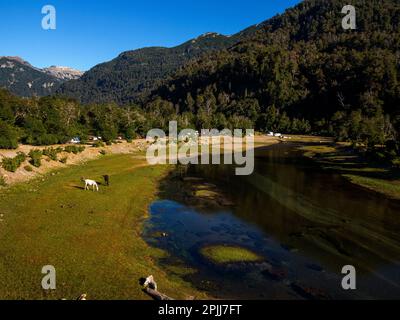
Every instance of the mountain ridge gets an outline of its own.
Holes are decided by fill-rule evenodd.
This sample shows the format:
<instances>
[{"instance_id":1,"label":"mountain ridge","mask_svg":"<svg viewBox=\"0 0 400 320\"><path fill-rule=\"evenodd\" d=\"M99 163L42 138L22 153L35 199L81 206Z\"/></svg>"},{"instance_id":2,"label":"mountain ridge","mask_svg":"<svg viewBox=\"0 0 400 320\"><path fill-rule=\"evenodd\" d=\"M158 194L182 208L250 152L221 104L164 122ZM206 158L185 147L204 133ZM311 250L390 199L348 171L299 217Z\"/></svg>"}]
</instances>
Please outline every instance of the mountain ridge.
<instances>
[{"instance_id":1,"label":"mountain ridge","mask_svg":"<svg viewBox=\"0 0 400 320\"><path fill-rule=\"evenodd\" d=\"M54 93L55 89L61 82L61 80L51 75L47 74L40 69L33 66L30 63L19 57L4 57L0 57L0 87L8 89L11 92L22 97L41 96L49 95Z\"/></svg>"},{"instance_id":2,"label":"mountain ridge","mask_svg":"<svg viewBox=\"0 0 400 320\"><path fill-rule=\"evenodd\" d=\"M233 35L223 35L216 32L207 32L174 47L151 46L123 52L110 61L96 65L77 80L67 82L61 85L57 93L78 99L81 103L101 103L114 102L121 105L138 102L142 96L148 93L163 81L167 77L172 74L191 60L213 51L217 51L226 49L258 30L257 24L252 26Z\"/></svg>"},{"instance_id":3,"label":"mountain ridge","mask_svg":"<svg viewBox=\"0 0 400 320\"><path fill-rule=\"evenodd\" d=\"M9 90L13 93L22 97L43 96L54 94L56 90L61 83L71 79L78 79L83 73L72 68L66 67L61 67L53 66L45 68L39 68L34 66L30 63L22 58L17 56L0 56L0 86Z\"/></svg>"},{"instance_id":4,"label":"mountain ridge","mask_svg":"<svg viewBox=\"0 0 400 320\"><path fill-rule=\"evenodd\" d=\"M75 80L81 77L84 73L84 72L78 70L70 67L62 66L53 66L55 65L41 69L42 71L46 73L62 80Z\"/></svg>"},{"instance_id":5,"label":"mountain ridge","mask_svg":"<svg viewBox=\"0 0 400 320\"><path fill-rule=\"evenodd\" d=\"M100 135L107 141L113 141L120 135L130 139L139 136L144 137L151 128L160 128L167 132L169 120L176 120L181 128L212 129L254 129L261 132L280 132L288 134L311 134L335 137L339 141L349 141L367 151L375 152L375 146L388 146L387 155L376 154L377 158L392 161L394 154L399 154L400 116L400 2L393 0L351 0L357 9L357 30L342 29L342 0L307 0L282 14L242 32L241 36L228 41L224 36L208 34L171 49L156 47L121 53L114 61L97 66L73 84L92 76L95 90L89 92L103 103L116 97L127 103L122 107L115 103L83 104L74 99L56 96L21 101L0 90L4 109L0 117L7 122L5 128L14 145L20 127L24 133L19 140L28 143L47 144L62 143L74 136ZM142 88L143 100L136 104L128 102L136 98L138 82L126 86L125 76L130 75L134 81L140 74L149 85ZM162 79L162 74L173 66L178 69ZM185 60L189 51L194 59ZM108 77L107 68L111 70L114 77ZM9 129L7 125L15 125L18 130ZM154 73L145 78L148 70ZM220 46L222 50L210 50ZM157 76L161 84L156 85ZM110 89L115 96L109 95Z\"/></svg>"},{"instance_id":6,"label":"mountain ridge","mask_svg":"<svg viewBox=\"0 0 400 320\"><path fill-rule=\"evenodd\" d=\"M44 68L38 68L32 65L21 57L3 56L0 59L11 61L25 66L31 69L27 74L23 75L17 72L0 72L0 86L9 90L14 94L25 97L59 94L74 98L83 103L101 103L114 102L121 105L142 101L142 96L146 95L168 77L191 60L209 52L227 49L249 35L255 32L262 26L263 22L252 26L232 35L225 35L215 32L205 32L197 37L172 47L153 46L124 51L112 60L101 63L84 72L68 67L52 66ZM42 75L35 72L40 72L46 75Z\"/></svg>"}]
</instances>

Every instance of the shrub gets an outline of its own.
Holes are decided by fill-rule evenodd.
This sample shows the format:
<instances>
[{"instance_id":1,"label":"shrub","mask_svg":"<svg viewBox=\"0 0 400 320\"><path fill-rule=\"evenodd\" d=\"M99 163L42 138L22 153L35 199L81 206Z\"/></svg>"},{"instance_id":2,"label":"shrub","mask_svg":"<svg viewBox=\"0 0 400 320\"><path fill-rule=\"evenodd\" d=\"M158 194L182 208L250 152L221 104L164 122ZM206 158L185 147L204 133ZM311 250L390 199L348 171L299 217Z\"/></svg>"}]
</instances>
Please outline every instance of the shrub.
<instances>
[{"instance_id":1,"label":"shrub","mask_svg":"<svg viewBox=\"0 0 400 320\"><path fill-rule=\"evenodd\" d=\"M33 168L31 166L27 165L24 167L25 171L30 172L34 171L33 170Z\"/></svg>"},{"instance_id":2,"label":"shrub","mask_svg":"<svg viewBox=\"0 0 400 320\"><path fill-rule=\"evenodd\" d=\"M100 147L104 147L106 145L104 143L100 141L97 141L93 143L93 147L100 148Z\"/></svg>"},{"instance_id":3,"label":"shrub","mask_svg":"<svg viewBox=\"0 0 400 320\"><path fill-rule=\"evenodd\" d=\"M18 146L18 135L16 130L11 126L4 122L0 120L0 149L16 149Z\"/></svg>"},{"instance_id":4,"label":"shrub","mask_svg":"<svg viewBox=\"0 0 400 320\"><path fill-rule=\"evenodd\" d=\"M58 143L59 142L59 138L55 135L53 134L42 134L44 135L36 136L33 140L33 144L42 146L49 145L53 145Z\"/></svg>"},{"instance_id":5,"label":"shrub","mask_svg":"<svg viewBox=\"0 0 400 320\"><path fill-rule=\"evenodd\" d=\"M72 153L73 149L75 146L67 146L64 148L64 152L71 153Z\"/></svg>"},{"instance_id":6,"label":"shrub","mask_svg":"<svg viewBox=\"0 0 400 320\"><path fill-rule=\"evenodd\" d=\"M67 163L68 157L64 157L60 159L60 162L64 164L66 164Z\"/></svg>"},{"instance_id":7,"label":"shrub","mask_svg":"<svg viewBox=\"0 0 400 320\"><path fill-rule=\"evenodd\" d=\"M24 154L25 153L19 152L16 157L12 158L3 158L2 163L2 167L7 171L11 172L15 172L21 165L26 159L26 155Z\"/></svg>"},{"instance_id":8,"label":"shrub","mask_svg":"<svg viewBox=\"0 0 400 320\"><path fill-rule=\"evenodd\" d=\"M2 187L6 187L7 185L7 184L3 176L1 174L0 176L0 186Z\"/></svg>"},{"instance_id":9,"label":"shrub","mask_svg":"<svg viewBox=\"0 0 400 320\"><path fill-rule=\"evenodd\" d=\"M64 151L68 153L72 153L77 154L82 152L86 149L85 148L84 146L78 146L73 145L69 146L66 146L64 150Z\"/></svg>"},{"instance_id":10,"label":"shrub","mask_svg":"<svg viewBox=\"0 0 400 320\"><path fill-rule=\"evenodd\" d=\"M10 172L14 172L18 169L15 162L13 158L4 157L2 161L2 166L5 170Z\"/></svg>"},{"instance_id":11,"label":"shrub","mask_svg":"<svg viewBox=\"0 0 400 320\"><path fill-rule=\"evenodd\" d=\"M70 153L74 153L74 151L76 147L77 146L66 146L64 149L65 152Z\"/></svg>"},{"instance_id":12,"label":"shrub","mask_svg":"<svg viewBox=\"0 0 400 320\"><path fill-rule=\"evenodd\" d=\"M25 162L27 158L26 154L22 152L18 152L16 158L15 156L14 160L16 163L18 169L22 164L23 163Z\"/></svg>"},{"instance_id":13,"label":"shrub","mask_svg":"<svg viewBox=\"0 0 400 320\"><path fill-rule=\"evenodd\" d=\"M21 164L26 161L27 157L27 155L26 154L22 152L18 152L16 157L15 157L18 161Z\"/></svg>"},{"instance_id":14,"label":"shrub","mask_svg":"<svg viewBox=\"0 0 400 320\"><path fill-rule=\"evenodd\" d=\"M40 167L41 165L41 163L42 151L38 150L31 150L29 154L30 159L31 157L30 164L33 165L35 167Z\"/></svg>"},{"instance_id":15,"label":"shrub","mask_svg":"<svg viewBox=\"0 0 400 320\"><path fill-rule=\"evenodd\" d=\"M48 157L49 158L54 161L57 161L57 149L51 148L47 148L43 150L43 155Z\"/></svg>"},{"instance_id":16,"label":"shrub","mask_svg":"<svg viewBox=\"0 0 400 320\"><path fill-rule=\"evenodd\" d=\"M102 137L103 141L110 142L108 141L112 141L116 139L118 135L118 132L116 128L112 126L109 126L105 128L100 132L98 132L101 137Z\"/></svg>"},{"instance_id":17,"label":"shrub","mask_svg":"<svg viewBox=\"0 0 400 320\"><path fill-rule=\"evenodd\" d=\"M396 158L391 161L392 162L392 166L395 168L400 169L400 157L398 158Z\"/></svg>"}]
</instances>

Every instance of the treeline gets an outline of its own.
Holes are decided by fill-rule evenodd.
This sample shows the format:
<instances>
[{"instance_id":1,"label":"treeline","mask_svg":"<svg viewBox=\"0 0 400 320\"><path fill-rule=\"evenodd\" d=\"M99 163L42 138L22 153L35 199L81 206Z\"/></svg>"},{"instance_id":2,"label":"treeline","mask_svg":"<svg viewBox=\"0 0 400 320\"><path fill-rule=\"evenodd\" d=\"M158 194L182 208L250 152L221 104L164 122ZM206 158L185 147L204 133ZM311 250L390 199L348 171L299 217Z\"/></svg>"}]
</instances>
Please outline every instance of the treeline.
<instances>
[{"instance_id":1,"label":"treeline","mask_svg":"<svg viewBox=\"0 0 400 320\"><path fill-rule=\"evenodd\" d=\"M146 106L132 105L121 107L115 104L102 104L82 105L73 99L54 96L37 98L22 98L12 95L8 91L0 89L0 148L16 149L19 143L41 146L67 143L74 137L79 137L82 143L87 142L91 135L101 137L104 142L112 142L120 136L128 140L140 137L146 137L148 131L154 128L160 128L167 132L169 127L169 121L178 121L179 129L190 128L196 129L207 128L216 128L220 129L227 128L252 128L252 122L246 118L237 115L227 116L221 114L206 119L206 115L187 112L178 112L173 103L159 99L153 101Z\"/></svg>"},{"instance_id":2,"label":"treeline","mask_svg":"<svg viewBox=\"0 0 400 320\"><path fill-rule=\"evenodd\" d=\"M72 99L57 97L27 98L19 98L4 90L0 90L0 148L14 149L21 143L39 146L43 145L62 144L68 142L74 137L79 137L84 142L91 135L101 136L105 142L113 141L121 134L128 139L132 139L144 131L147 117L144 111L136 107L128 108L121 108L114 105L96 105L84 106Z\"/></svg>"}]
</instances>

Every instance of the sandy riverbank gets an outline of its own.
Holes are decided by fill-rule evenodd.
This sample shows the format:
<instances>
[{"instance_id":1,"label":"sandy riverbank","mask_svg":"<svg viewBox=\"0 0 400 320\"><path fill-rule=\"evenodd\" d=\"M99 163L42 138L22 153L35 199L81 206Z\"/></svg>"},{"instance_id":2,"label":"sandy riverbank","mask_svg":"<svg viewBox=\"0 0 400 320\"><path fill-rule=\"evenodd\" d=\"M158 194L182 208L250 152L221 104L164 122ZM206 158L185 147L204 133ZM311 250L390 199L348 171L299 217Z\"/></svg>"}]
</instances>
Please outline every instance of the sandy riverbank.
<instances>
[{"instance_id":1,"label":"sandy riverbank","mask_svg":"<svg viewBox=\"0 0 400 320\"><path fill-rule=\"evenodd\" d=\"M64 152L58 155L58 160L64 157L68 158L66 165L58 161L52 161L44 156L41 167L37 168L30 166L33 171L27 171L24 167L30 165L27 159L14 173L6 171L0 165L0 175L3 176L8 186L27 181L57 169L65 168L72 165L79 165L102 156L100 152L103 150L108 154L126 154L138 152L143 152L146 148L147 144L145 139L137 139L129 143L125 141L121 141L110 146L100 147L94 147L90 145L85 145L85 149L82 153L76 154ZM8 150L0 149L0 162L5 157L15 157L19 151L27 154L34 149L38 149L42 150L49 147L57 148L58 147L64 147L68 145L61 145L41 147L26 145L20 145L16 150ZM267 146L281 142L279 138L257 135L255 138L255 147Z\"/></svg>"},{"instance_id":2,"label":"sandy riverbank","mask_svg":"<svg viewBox=\"0 0 400 320\"><path fill-rule=\"evenodd\" d=\"M42 165L38 168L31 166L32 171L25 170L24 166L29 166L28 159L18 168L16 172L9 172L0 167L0 175L3 176L8 186L18 183L24 182L57 169L65 168L72 165L79 165L102 156L100 152L103 150L108 154L127 154L141 151L145 149L146 141L141 138L130 143L123 141L114 144L110 146L101 147L97 148L90 145L84 145L85 149L82 153L76 154L63 152L58 155L58 160L64 157L68 157L66 165L58 161L52 161L45 156L43 156ZM57 148L58 147L64 147L68 145L61 145L41 147L26 145L20 145L16 150L0 150L0 162L5 157L15 157L19 151L27 154L32 150L37 149L42 150L49 147Z\"/></svg>"}]
</instances>

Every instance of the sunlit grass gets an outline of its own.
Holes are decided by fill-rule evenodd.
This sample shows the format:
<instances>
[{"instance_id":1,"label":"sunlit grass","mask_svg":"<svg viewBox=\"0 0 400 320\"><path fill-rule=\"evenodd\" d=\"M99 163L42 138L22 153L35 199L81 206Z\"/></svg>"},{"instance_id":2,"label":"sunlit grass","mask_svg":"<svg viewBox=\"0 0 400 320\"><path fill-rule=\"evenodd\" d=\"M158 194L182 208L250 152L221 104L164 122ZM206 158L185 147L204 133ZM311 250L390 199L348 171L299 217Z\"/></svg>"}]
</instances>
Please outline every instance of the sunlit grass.
<instances>
[{"instance_id":1,"label":"sunlit grass","mask_svg":"<svg viewBox=\"0 0 400 320\"><path fill-rule=\"evenodd\" d=\"M169 274L157 265L157 259L165 256L166 252L150 247L141 237L142 225L148 213L148 206L157 196L159 182L169 170L168 166L149 167L145 161L128 155L107 156L83 165L71 167L24 184L20 184L0 191L0 211L3 220L0 225L0 299L74 299L83 293L88 293L88 299L149 299L141 290L138 279L153 274L161 290L174 298L184 298L188 295L204 297L180 278L171 279ZM41 270L44 265L54 265L57 273L57 289L53 291L44 291L41 287L42 274ZM101 182L104 174L111 175L111 187L100 186L100 192L84 191L79 178L84 177L94 179Z\"/></svg>"},{"instance_id":2,"label":"sunlit grass","mask_svg":"<svg viewBox=\"0 0 400 320\"><path fill-rule=\"evenodd\" d=\"M314 145L310 146L304 146L298 149L304 151L304 156L311 158L316 156L316 155L333 153L336 152L336 148L330 146L324 145Z\"/></svg>"},{"instance_id":3,"label":"sunlit grass","mask_svg":"<svg viewBox=\"0 0 400 320\"><path fill-rule=\"evenodd\" d=\"M391 198L400 199L400 180L392 178L390 174L394 173L390 167L385 167L379 164L374 164L370 163L355 152L348 151L344 151L343 147L349 147L341 143L333 146L329 145L320 145L304 146L298 149L304 151L304 156L315 159L324 169L333 170L340 173L350 181L355 184L385 195Z\"/></svg>"},{"instance_id":4,"label":"sunlit grass","mask_svg":"<svg viewBox=\"0 0 400 320\"><path fill-rule=\"evenodd\" d=\"M261 261L262 259L260 256L249 250L241 247L235 246L230 246L216 245L214 246L208 246L201 249L200 252L203 256L214 263L219 264L231 263L240 262L252 262Z\"/></svg>"},{"instance_id":5,"label":"sunlit grass","mask_svg":"<svg viewBox=\"0 0 400 320\"><path fill-rule=\"evenodd\" d=\"M348 178L351 182L364 187L384 194L392 198L396 199L400 199L400 181L390 181L377 178L372 178L356 175L345 174L344 177Z\"/></svg>"}]
</instances>

